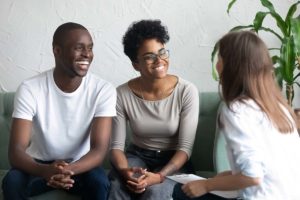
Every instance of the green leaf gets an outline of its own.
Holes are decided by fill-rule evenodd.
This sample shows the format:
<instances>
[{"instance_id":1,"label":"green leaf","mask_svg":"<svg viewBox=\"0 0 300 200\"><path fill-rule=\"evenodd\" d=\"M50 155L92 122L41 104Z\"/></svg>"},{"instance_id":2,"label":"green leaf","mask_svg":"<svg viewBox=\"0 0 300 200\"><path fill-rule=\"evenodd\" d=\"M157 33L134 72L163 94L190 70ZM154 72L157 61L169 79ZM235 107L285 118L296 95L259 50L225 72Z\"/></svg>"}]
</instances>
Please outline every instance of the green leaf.
<instances>
[{"instance_id":1,"label":"green leaf","mask_svg":"<svg viewBox=\"0 0 300 200\"><path fill-rule=\"evenodd\" d=\"M298 18L291 19L291 35L293 36L295 47L295 52L297 57L300 57L300 16L296 17Z\"/></svg>"},{"instance_id":2,"label":"green leaf","mask_svg":"<svg viewBox=\"0 0 300 200\"><path fill-rule=\"evenodd\" d=\"M297 6L300 2L300 1L299 1L295 3L290 7L286 17L285 21L288 27L288 31L290 34L291 21L293 16L297 9Z\"/></svg>"},{"instance_id":3,"label":"green leaf","mask_svg":"<svg viewBox=\"0 0 300 200\"><path fill-rule=\"evenodd\" d=\"M297 82L293 83L296 84L299 88L300 86L300 84Z\"/></svg>"},{"instance_id":4,"label":"green leaf","mask_svg":"<svg viewBox=\"0 0 300 200\"><path fill-rule=\"evenodd\" d=\"M280 50L280 48L269 48L270 51L275 50Z\"/></svg>"},{"instance_id":5,"label":"green leaf","mask_svg":"<svg viewBox=\"0 0 300 200\"><path fill-rule=\"evenodd\" d=\"M272 17L276 20L276 23L278 27L285 36L289 36L289 34L287 28L288 27L284 20L281 18L281 16L276 13L272 13L272 12L270 13Z\"/></svg>"},{"instance_id":6,"label":"green leaf","mask_svg":"<svg viewBox=\"0 0 300 200\"><path fill-rule=\"evenodd\" d=\"M233 5L237 0L230 0L232 1L228 4L227 12L229 15L230 10Z\"/></svg>"},{"instance_id":7,"label":"green leaf","mask_svg":"<svg viewBox=\"0 0 300 200\"><path fill-rule=\"evenodd\" d=\"M294 77L294 81L300 76L300 72ZM298 82L293 82L296 83Z\"/></svg>"},{"instance_id":8,"label":"green leaf","mask_svg":"<svg viewBox=\"0 0 300 200\"><path fill-rule=\"evenodd\" d=\"M280 62L280 60L279 56L275 55L276 56L272 56L272 61L274 65L277 64L281 63Z\"/></svg>"},{"instance_id":9,"label":"green leaf","mask_svg":"<svg viewBox=\"0 0 300 200\"><path fill-rule=\"evenodd\" d=\"M275 10L273 5L270 1L266 0L261 0L262 5L267 8L269 9L271 15L276 21L276 23L278 27L281 31L284 34L282 35L288 36L287 27L286 23L285 22L282 18Z\"/></svg>"},{"instance_id":10,"label":"green leaf","mask_svg":"<svg viewBox=\"0 0 300 200\"><path fill-rule=\"evenodd\" d=\"M211 54L212 71L212 73L213 79L217 81L219 78L216 68L216 64L218 52L218 45L220 44L216 43Z\"/></svg>"},{"instance_id":11,"label":"green leaf","mask_svg":"<svg viewBox=\"0 0 300 200\"><path fill-rule=\"evenodd\" d=\"M241 30L250 28L254 28L254 27L251 23L251 25L242 26L238 26L234 27L232 29L231 28L229 32L231 32Z\"/></svg>"},{"instance_id":12,"label":"green leaf","mask_svg":"<svg viewBox=\"0 0 300 200\"><path fill-rule=\"evenodd\" d=\"M254 20L253 23L255 31L258 32L259 28L263 26L262 25L263 21L267 14L269 14L269 12L258 12L256 15Z\"/></svg>"},{"instance_id":13,"label":"green leaf","mask_svg":"<svg viewBox=\"0 0 300 200\"><path fill-rule=\"evenodd\" d=\"M229 32L242 30L245 29L253 28L249 30L255 30L254 27L255 26L251 24L251 25L241 26L237 26L232 28L232 30L231 28ZM277 33L273 30L269 28L264 27L260 27L259 30L261 30L272 33L273 34L281 41L284 39ZM258 32L257 30L256 32Z\"/></svg>"},{"instance_id":14,"label":"green leaf","mask_svg":"<svg viewBox=\"0 0 300 200\"><path fill-rule=\"evenodd\" d=\"M274 6L273 5L270 1L266 0L261 0L261 3L262 5L270 10L270 12L275 12Z\"/></svg>"},{"instance_id":15,"label":"green leaf","mask_svg":"<svg viewBox=\"0 0 300 200\"><path fill-rule=\"evenodd\" d=\"M282 63L282 70L281 70L283 78L287 84L292 84L294 80L293 75L295 67L295 55L294 46L294 42L293 38L289 37L287 37L283 39L280 55L280 59Z\"/></svg>"},{"instance_id":16,"label":"green leaf","mask_svg":"<svg viewBox=\"0 0 300 200\"><path fill-rule=\"evenodd\" d=\"M275 77L277 82L281 89L283 86L283 81L282 72L281 74L282 68L280 67L278 67L274 69L275 71Z\"/></svg>"},{"instance_id":17,"label":"green leaf","mask_svg":"<svg viewBox=\"0 0 300 200\"><path fill-rule=\"evenodd\" d=\"M273 30L269 28L263 27L262 27L258 30L261 30L272 33L273 34L281 41L283 41L283 38Z\"/></svg>"}]
</instances>

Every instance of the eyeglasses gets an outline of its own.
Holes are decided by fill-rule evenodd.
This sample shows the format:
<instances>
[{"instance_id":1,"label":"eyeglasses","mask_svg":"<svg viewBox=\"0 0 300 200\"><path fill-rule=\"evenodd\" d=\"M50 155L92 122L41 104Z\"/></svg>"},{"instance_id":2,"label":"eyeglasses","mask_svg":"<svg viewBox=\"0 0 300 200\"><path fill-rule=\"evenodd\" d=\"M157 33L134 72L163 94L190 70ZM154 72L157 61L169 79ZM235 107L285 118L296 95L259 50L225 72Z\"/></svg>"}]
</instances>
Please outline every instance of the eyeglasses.
<instances>
[{"instance_id":1,"label":"eyeglasses","mask_svg":"<svg viewBox=\"0 0 300 200\"><path fill-rule=\"evenodd\" d=\"M161 59L165 59L169 58L169 50L167 50L163 48L164 49L160 49L158 53L159 54L149 53L148 53L143 56L143 60L148 64L152 64L156 62L158 60L158 56Z\"/></svg>"}]
</instances>

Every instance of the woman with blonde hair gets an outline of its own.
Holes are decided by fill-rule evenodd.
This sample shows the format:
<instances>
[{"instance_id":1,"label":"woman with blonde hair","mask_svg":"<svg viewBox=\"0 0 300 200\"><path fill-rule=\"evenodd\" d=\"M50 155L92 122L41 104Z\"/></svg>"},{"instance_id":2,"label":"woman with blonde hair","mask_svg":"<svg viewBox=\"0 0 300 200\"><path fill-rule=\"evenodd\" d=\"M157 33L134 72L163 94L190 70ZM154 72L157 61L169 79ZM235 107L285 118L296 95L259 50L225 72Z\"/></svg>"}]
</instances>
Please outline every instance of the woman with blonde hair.
<instances>
[{"instance_id":1,"label":"woman with blonde hair","mask_svg":"<svg viewBox=\"0 0 300 200\"><path fill-rule=\"evenodd\" d=\"M205 199L206 193L216 190L238 190L240 198L245 199L284 200L293 200L300 199L299 181L300 179L300 139L296 125L296 117L284 98L283 98L280 90L274 79L274 68L266 46L262 40L254 33L249 31L244 31L240 32L232 32L225 35L219 42L219 56L217 65L217 69L220 79L222 95L225 105L220 109L219 120L220 133L225 135L227 145L228 157L231 167L231 171L224 172L210 179L190 182L181 187L177 186L174 190L174 199Z\"/></svg>"}]
</instances>

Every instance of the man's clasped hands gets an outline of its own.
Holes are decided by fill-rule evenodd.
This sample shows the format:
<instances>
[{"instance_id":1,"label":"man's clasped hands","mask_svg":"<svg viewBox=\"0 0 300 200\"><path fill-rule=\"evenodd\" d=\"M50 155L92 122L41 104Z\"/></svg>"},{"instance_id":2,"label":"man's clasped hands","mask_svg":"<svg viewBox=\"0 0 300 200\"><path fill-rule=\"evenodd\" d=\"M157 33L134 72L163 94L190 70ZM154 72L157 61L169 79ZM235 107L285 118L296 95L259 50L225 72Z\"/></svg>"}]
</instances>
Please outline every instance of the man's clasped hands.
<instances>
[{"instance_id":1,"label":"man's clasped hands","mask_svg":"<svg viewBox=\"0 0 300 200\"><path fill-rule=\"evenodd\" d=\"M61 189L69 189L74 186L73 185L75 182L73 178L72 180L72 175L74 175L74 172L69 169L68 170L69 163L68 163L64 161L56 161L49 165L48 166L48 170L46 170L45 177L47 181L47 185L54 188Z\"/></svg>"}]
</instances>

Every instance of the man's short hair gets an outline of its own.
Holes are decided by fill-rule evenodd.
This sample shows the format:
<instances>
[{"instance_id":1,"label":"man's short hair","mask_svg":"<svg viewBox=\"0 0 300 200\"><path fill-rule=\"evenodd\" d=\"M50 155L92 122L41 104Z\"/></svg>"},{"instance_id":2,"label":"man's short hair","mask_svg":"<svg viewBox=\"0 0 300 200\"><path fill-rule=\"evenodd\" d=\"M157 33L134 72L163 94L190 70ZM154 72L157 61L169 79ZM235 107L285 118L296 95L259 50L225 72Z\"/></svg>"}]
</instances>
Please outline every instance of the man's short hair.
<instances>
[{"instance_id":1,"label":"man's short hair","mask_svg":"<svg viewBox=\"0 0 300 200\"><path fill-rule=\"evenodd\" d=\"M64 39L65 41L66 33L67 33L72 30L78 29L82 29L88 31L85 27L77 23L72 22L68 22L59 26L54 33L53 38L52 46L54 47L55 45L62 46L63 44Z\"/></svg>"}]
</instances>

